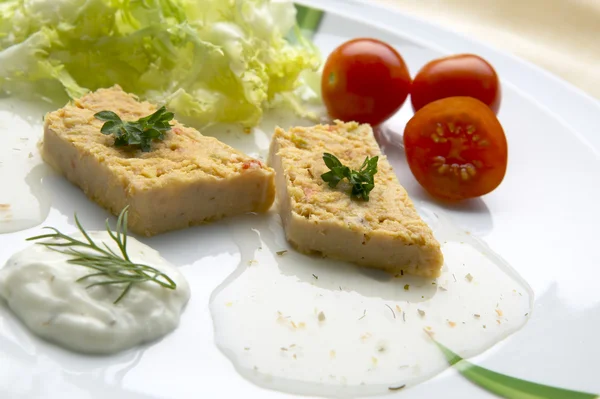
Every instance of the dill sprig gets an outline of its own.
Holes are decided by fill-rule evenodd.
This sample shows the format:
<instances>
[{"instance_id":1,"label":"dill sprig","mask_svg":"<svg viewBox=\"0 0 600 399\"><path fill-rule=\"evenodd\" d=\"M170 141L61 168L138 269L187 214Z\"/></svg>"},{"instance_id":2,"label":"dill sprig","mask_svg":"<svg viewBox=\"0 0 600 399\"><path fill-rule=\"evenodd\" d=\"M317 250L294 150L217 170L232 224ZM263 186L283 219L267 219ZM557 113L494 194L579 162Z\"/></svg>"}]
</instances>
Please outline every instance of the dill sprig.
<instances>
[{"instance_id":1,"label":"dill sprig","mask_svg":"<svg viewBox=\"0 0 600 399\"><path fill-rule=\"evenodd\" d=\"M79 240L64 234L54 227L44 227L55 232L28 238L27 241L50 239L54 241L46 241L37 243L57 252L72 256L67 262L71 264L87 267L97 271L82 277L75 282L82 282L88 279L101 277L104 279L89 284L86 288L97 286L118 285L126 285L114 304L118 303L131 289L133 285L145 282L153 282L165 288L176 290L176 284L169 276L150 266L133 262L127 252L127 229L128 209L127 207L119 214L115 232L111 229L107 218L106 223L106 228L111 238L118 246L120 254L115 253L105 242L103 247L99 246L84 229L75 214L75 222L85 241Z\"/></svg>"}]
</instances>

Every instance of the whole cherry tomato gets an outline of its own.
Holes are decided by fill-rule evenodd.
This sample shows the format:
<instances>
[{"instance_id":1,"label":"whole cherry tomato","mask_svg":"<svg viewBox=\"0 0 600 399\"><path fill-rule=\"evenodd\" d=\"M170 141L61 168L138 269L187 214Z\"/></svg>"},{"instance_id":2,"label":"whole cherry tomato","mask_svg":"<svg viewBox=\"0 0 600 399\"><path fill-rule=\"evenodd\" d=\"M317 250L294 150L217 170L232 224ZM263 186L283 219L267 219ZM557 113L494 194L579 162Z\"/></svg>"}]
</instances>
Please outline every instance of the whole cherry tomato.
<instances>
[{"instance_id":1,"label":"whole cherry tomato","mask_svg":"<svg viewBox=\"0 0 600 399\"><path fill-rule=\"evenodd\" d=\"M429 103L442 98L458 96L467 96L476 98L489 106L496 114L499 110L501 99L501 88L497 73L491 65L481 57L470 54L459 54L434 60L425 65L414 78L411 89L411 102L414 110L417 111Z\"/></svg>"},{"instance_id":2,"label":"whole cherry tomato","mask_svg":"<svg viewBox=\"0 0 600 399\"><path fill-rule=\"evenodd\" d=\"M451 97L432 102L420 109L406 125L403 138L408 164L417 181L434 197L447 200L461 200L481 196L494 190L502 181L506 173L508 151L506 138L501 124L487 105L476 99L469 97Z\"/></svg>"},{"instance_id":3,"label":"whole cherry tomato","mask_svg":"<svg viewBox=\"0 0 600 399\"><path fill-rule=\"evenodd\" d=\"M360 38L346 42L334 50L329 56L324 66L321 84L323 100L331 117L345 121L355 121L377 125L389 118L400 108L408 96L411 81L409 72L404 61L397 51L389 45L379 40L366 38Z\"/></svg>"}]
</instances>

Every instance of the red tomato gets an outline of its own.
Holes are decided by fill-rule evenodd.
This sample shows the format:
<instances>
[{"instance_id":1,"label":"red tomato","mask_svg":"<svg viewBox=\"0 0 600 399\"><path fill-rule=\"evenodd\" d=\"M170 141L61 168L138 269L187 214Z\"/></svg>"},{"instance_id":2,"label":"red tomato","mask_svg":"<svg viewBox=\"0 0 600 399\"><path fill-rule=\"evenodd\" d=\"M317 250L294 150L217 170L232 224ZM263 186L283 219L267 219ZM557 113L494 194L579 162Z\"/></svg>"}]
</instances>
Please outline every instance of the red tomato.
<instances>
[{"instance_id":1,"label":"red tomato","mask_svg":"<svg viewBox=\"0 0 600 399\"><path fill-rule=\"evenodd\" d=\"M395 49L387 44L375 39L362 38L349 41L334 50L329 56L324 66L321 84L323 100L331 117L345 121L354 121L376 125L391 117L402 105L406 99L410 88L411 78L405 62Z\"/></svg>"},{"instance_id":2,"label":"red tomato","mask_svg":"<svg viewBox=\"0 0 600 399\"><path fill-rule=\"evenodd\" d=\"M451 97L432 102L416 112L405 128L403 137L408 164L417 181L432 195L440 199L459 200L481 196L494 190L502 181L505 175L507 164L507 141L502 127L495 115L487 105L476 99L469 97Z\"/></svg>"},{"instance_id":3,"label":"red tomato","mask_svg":"<svg viewBox=\"0 0 600 399\"><path fill-rule=\"evenodd\" d=\"M499 79L493 67L481 57L470 54L459 54L434 60L425 65L418 73L414 79L411 90L411 102L414 110L417 111L427 104L436 100L447 97L462 96L474 97L487 104L496 114L499 110L501 98L501 91Z\"/></svg>"}]
</instances>

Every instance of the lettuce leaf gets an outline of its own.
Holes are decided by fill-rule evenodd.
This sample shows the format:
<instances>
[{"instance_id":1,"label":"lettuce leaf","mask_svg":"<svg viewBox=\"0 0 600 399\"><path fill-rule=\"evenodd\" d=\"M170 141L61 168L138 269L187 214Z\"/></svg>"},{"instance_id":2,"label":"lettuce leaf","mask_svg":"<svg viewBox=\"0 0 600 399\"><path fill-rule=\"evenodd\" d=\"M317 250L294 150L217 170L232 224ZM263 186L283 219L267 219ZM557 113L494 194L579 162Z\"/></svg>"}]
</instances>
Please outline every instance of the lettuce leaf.
<instances>
[{"instance_id":1,"label":"lettuce leaf","mask_svg":"<svg viewBox=\"0 0 600 399\"><path fill-rule=\"evenodd\" d=\"M179 115L193 118L202 124L221 122L241 123L249 128L259 123L265 108L284 102L294 102L296 111L302 112L301 101L296 93L309 90L301 76L318 71L320 56L317 49L304 38L289 42L285 36L296 31L295 7L290 1L264 0L0 0L0 89L7 91L29 84L38 87L51 80L73 99L88 91L117 84L125 90L153 102L164 104Z\"/></svg>"}]
</instances>

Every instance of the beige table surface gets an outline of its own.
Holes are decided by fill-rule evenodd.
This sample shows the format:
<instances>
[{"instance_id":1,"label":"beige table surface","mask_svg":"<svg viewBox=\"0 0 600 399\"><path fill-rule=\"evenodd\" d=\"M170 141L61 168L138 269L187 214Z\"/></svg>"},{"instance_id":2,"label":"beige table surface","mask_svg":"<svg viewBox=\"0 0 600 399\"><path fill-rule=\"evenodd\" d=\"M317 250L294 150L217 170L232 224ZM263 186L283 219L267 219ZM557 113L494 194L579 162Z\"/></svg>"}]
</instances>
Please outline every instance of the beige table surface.
<instances>
[{"instance_id":1,"label":"beige table surface","mask_svg":"<svg viewBox=\"0 0 600 399\"><path fill-rule=\"evenodd\" d=\"M421 19L425 19L449 29L468 35L502 50L510 52L542 67L585 91L600 100L600 0L369 0L397 9Z\"/></svg>"}]
</instances>

